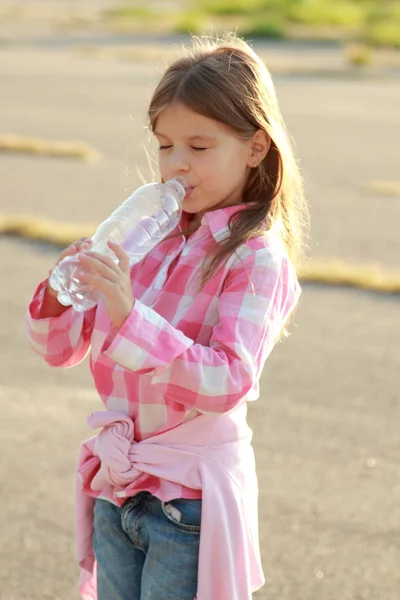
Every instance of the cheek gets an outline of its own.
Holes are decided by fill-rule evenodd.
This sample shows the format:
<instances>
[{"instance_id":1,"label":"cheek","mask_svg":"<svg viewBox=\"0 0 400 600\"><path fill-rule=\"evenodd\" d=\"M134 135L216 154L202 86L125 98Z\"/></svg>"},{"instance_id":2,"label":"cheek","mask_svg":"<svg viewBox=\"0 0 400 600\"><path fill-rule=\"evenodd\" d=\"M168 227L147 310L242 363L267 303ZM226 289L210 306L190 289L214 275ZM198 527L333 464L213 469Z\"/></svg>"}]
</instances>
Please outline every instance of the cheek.
<instances>
[{"instance_id":1,"label":"cheek","mask_svg":"<svg viewBox=\"0 0 400 600\"><path fill-rule=\"evenodd\" d=\"M158 168L161 178L165 181L166 181L170 178L170 174L168 166L168 160L167 160L161 156L158 161Z\"/></svg>"},{"instance_id":2,"label":"cheek","mask_svg":"<svg viewBox=\"0 0 400 600\"><path fill-rule=\"evenodd\" d=\"M230 169L229 161L222 153L214 154L209 153L207 156L202 156L200 160L197 161L196 168L197 172L202 175L203 178L209 178L215 181L220 177L225 176L225 172Z\"/></svg>"}]
</instances>

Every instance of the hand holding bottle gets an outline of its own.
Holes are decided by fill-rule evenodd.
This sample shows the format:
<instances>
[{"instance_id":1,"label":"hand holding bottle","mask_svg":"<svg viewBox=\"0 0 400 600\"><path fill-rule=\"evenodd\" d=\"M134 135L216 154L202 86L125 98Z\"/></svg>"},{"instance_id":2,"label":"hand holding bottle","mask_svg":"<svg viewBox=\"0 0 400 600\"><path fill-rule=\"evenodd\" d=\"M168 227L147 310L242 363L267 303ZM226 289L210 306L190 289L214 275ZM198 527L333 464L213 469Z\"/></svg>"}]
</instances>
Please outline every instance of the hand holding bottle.
<instances>
[{"instance_id":1,"label":"hand holding bottle","mask_svg":"<svg viewBox=\"0 0 400 600\"><path fill-rule=\"evenodd\" d=\"M42 305L40 312L40 318L48 318L60 316L68 307L61 304L57 298L58 292L55 290L48 284L46 288ZM82 251L88 250L92 244L92 240L89 238L81 238L69 246L61 252L52 268L49 270L49 278L52 272L64 258L76 255Z\"/></svg>"},{"instance_id":2,"label":"hand holding bottle","mask_svg":"<svg viewBox=\"0 0 400 600\"><path fill-rule=\"evenodd\" d=\"M107 245L117 258L119 262L115 262L111 256L101 253L82 250L79 254L78 258L81 269L79 276L82 284L87 285L101 292L109 318L115 327L120 328L123 324L131 312L135 302L132 291L132 286L130 276L130 259L129 255L119 244L109 241Z\"/></svg>"},{"instance_id":3,"label":"hand holding bottle","mask_svg":"<svg viewBox=\"0 0 400 600\"><path fill-rule=\"evenodd\" d=\"M189 187L186 181L181 176L167 182L147 184L140 187L105 220L100 225L92 237L93 249L98 253L113 258L108 241L119 244L123 243L129 249L130 265L134 265L141 260L178 225L182 210L182 203ZM50 279L50 286L58 292L57 297L59 302L65 306L72 305L76 311L84 311L96 306L101 299L101 292L92 286L80 281L80 267L74 255L67 255L52 271Z\"/></svg>"},{"instance_id":4,"label":"hand holding bottle","mask_svg":"<svg viewBox=\"0 0 400 600\"><path fill-rule=\"evenodd\" d=\"M55 263L49 272L49 278L52 272L64 258L76 255L80 252L88 250L93 243L91 238L84 237L79 239L63 250L57 259ZM46 289L50 296L57 297L57 291L53 289L49 284Z\"/></svg>"}]
</instances>

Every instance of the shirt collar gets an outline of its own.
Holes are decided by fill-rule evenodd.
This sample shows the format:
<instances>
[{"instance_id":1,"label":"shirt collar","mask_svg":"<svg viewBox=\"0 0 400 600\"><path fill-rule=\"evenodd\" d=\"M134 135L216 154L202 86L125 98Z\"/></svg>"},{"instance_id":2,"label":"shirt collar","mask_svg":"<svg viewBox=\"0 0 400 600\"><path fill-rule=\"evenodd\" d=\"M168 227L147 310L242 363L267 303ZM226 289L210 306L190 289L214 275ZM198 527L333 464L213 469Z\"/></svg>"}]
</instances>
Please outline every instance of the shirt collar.
<instances>
[{"instance_id":1,"label":"shirt collar","mask_svg":"<svg viewBox=\"0 0 400 600\"><path fill-rule=\"evenodd\" d=\"M248 205L244 203L236 205L233 205L207 212L203 216L200 224L209 228L212 235L217 243L220 243L229 237L230 233L228 225L229 219L232 215L242 210ZM183 212L181 224L183 228L186 227L189 221L189 213Z\"/></svg>"}]
</instances>

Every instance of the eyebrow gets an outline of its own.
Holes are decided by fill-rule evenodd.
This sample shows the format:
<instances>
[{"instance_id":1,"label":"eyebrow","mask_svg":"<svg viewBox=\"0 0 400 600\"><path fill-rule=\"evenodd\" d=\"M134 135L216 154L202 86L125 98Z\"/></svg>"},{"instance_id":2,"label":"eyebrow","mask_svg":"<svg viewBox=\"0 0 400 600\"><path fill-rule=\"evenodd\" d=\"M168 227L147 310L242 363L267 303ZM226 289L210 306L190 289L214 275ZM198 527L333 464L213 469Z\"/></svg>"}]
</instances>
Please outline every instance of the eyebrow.
<instances>
[{"instance_id":1,"label":"eyebrow","mask_svg":"<svg viewBox=\"0 0 400 600\"><path fill-rule=\"evenodd\" d=\"M199 134L198 134L188 137L189 141L192 141L196 139L203 140L208 140L213 141L217 139L216 136L211 136ZM156 130L153 131L154 135L166 138L168 138L168 136Z\"/></svg>"}]
</instances>

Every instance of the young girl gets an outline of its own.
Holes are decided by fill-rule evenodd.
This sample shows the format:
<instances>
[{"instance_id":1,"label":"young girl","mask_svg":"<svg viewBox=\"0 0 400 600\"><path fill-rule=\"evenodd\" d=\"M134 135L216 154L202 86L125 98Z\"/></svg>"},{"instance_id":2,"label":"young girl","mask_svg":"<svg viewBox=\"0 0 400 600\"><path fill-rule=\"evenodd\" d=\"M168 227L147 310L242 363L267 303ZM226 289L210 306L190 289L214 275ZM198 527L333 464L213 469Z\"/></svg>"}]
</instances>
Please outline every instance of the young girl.
<instances>
[{"instance_id":1,"label":"young girl","mask_svg":"<svg viewBox=\"0 0 400 600\"><path fill-rule=\"evenodd\" d=\"M299 259L306 213L301 180L267 69L246 43L228 35L222 41L198 41L192 52L169 66L157 87L149 106L149 126L159 142L159 167L162 181L183 175L189 186L179 227L142 261L130 269L128 253L119 245L110 244L120 263L91 251L87 239L72 245L59 258L79 252L83 281L104 293L102 303L83 314L60 305L46 278L37 288L28 310L28 335L33 349L51 365L65 368L79 364L90 350L90 365L95 385L107 409L88 418L91 428L101 428L97 436L83 443L79 457L77 496L77 549L82 572L80 590L83 598L107 600L245 600L264 583L258 543L257 486L250 430L246 422L246 402L258 399L261 370L301 295L295 269Z\"/></svg>"}]
</instances>

